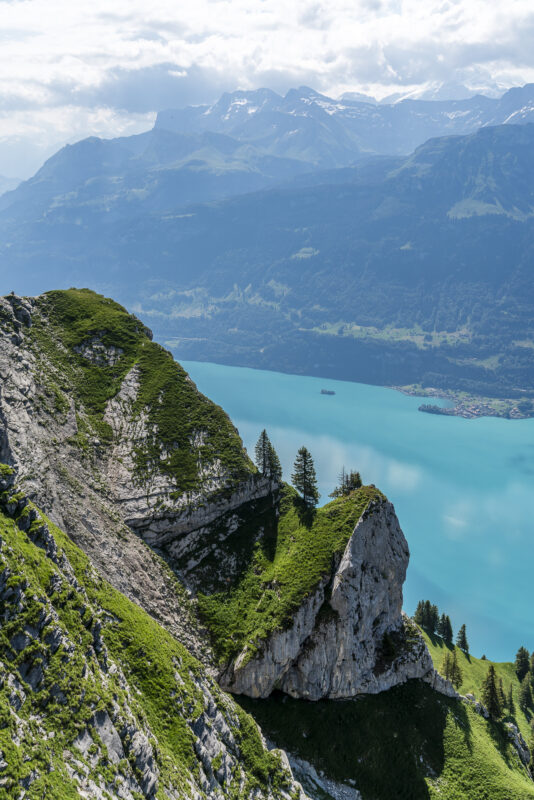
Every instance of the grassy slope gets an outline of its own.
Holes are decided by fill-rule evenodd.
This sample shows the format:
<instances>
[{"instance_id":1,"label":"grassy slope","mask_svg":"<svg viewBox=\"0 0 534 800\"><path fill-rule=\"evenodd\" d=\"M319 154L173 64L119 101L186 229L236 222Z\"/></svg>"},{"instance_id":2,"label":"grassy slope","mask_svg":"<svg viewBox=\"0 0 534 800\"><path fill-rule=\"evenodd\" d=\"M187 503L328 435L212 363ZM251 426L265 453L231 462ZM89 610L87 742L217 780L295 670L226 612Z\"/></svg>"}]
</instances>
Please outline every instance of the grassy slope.
<instances>
[{"instance_id":1,"label":"grassy slope","mask_svg":"<svg viewBox=\"0 0 534 800\"><path fill-rule=\"evenodd\" d=\"M534 785L518 762L515 752L508 741L501 725L487 722L462 702L443 697L418 681L411 681L385 693L344 701L321 701L314 703L294 700L279 694L267 700L238 699L242 706L254 716L268 737L279 746L308 761L330 778L347 783L353 781L362 794L363 800L495 800L524 800L534 798Z\"/></svg>"},{"instance_id":2,"label":"grassy slope","mask_svg":"<svg viewBox=\"0 0 534 800\"><path fill-rule=\"evenodd\" d=\"M17 747L13 741L18 726L10 709L8 684L0 680L0 748L8 765L0 776L7 779L1 796L18 798L20 791L19 780L37 766L42 775L30 787L27 798L60 797L65 800L78 797L74 783L67 775L63 754L97 709L112 709L113 699L129 702L133 712L158 737L157 758L161 776L158 798L164 785L174 785L181 798L186 778L198 769L192 731L186 719L193 720L205 709L205 699L194 678L207 680L199 664L181 645L142 610L97 576L88 559L60 530L47 520L58 546L67 558L90 603L81 594L64 585L57 591L51 591L51 578L57 570L52 561L21 532L12 520L0 512L1 560L5 560L10 571L9 585L22 588L25 608L0 627L0 662L9 663L11 672L30 659L36 664L45 656L50 662L45 672L45 686L35 693L26 687L28 698L18 713L34 732ZM229 706L235 723L234 733L240 746L242 763L249 786L264 786L269 782L278 785L281 779L278 756L264 750L258 731L247 715L211 683L211 691L221 704ZM48 599L57 613L59 624L77 646L66 658L63 646L52 656L45 641L46 626L39 642L34 642L17 656L9 645L13 637L40 615ZM96 657L87 654L92 641L90 626L94 609L102 610L107 621L103 628L103 637L111 657L124 671L131 693L128 698L120 681L109 672L105 681L90 677L99 673ZM39 715L50 738L40 736L29 715ZM66 695L66 703L56 701L52 689L56 683ZM113 780L110 764L104 771L93 773ZM90 668L89 679L85 672L86 663Z\"/></svg>"},{"instance_id":3,"label":"grassy slope","mask_svg":"<svg viewBox=\"0 0 534 800\"><path fill-rule=\"evenodd\" d=\"M446 652L455 649L457 654L457 659L462 671L463 682L459 689L462 694L472 693L480 700L483 681L487 673L489 665L493 663L497 676L502 678L506 695L510 684L512 685L515 705L515 716L504 716L505 721L512 721L517 724L528 744L530 733L529 721L533 715L525 715L518 705L520 683L517 678L514 667L513 662L493 662L476 658L471 655L467 655L457 647L447 646L441 637L434 635L430 635L425 630L421 629L436 668L439 672Z\"/></svg>"},{"instance_id":4,"label":"grassy slope","mask_svg":"<svg viewBox=\"0 0 534 800\"><path fill-rule=\"evenodd\" d=\"M73 395L78 410L86 412L78 418L78 444L82 449L87 448L90 436L96 434L102 443L110 441L111 429L103 419L107 402L116 395L125 376L135 365L139 371L140 389L135 408L136 413L147 412L149 425L156 432L136 453L136 467L139 478L156 469L171 477L177 492L194 490L199 484L199 456L205 461L220 459L232 481L246 478L253 470L237 432L222 409L200 394L186 373L167 351L150 340L147 330L137 318L129 314L120 305L89 290L70 289L66 291L54 291L37 298L37 309L31 334L37 359L44 353L47 361L40 360L42 384L60 412L68 409L67 397ZM95 335L105 347L121 348L122 353L114 365L95 364L72 349L85 344ZM205 433L204 442L200 445L192 440L198 431Z\"/></svg>"},{"instance_id":5,"label":"grassy slope","mask_svg":"<svg viewBox=\"0 0 534 800\"><path fill-rule=\"evenodd\" d=\"M331 569L333 555L343 550L358 520L372 498L383 497L374 487L363 487L347 497L337 499L316 511L312 518L303 515L296 492L287 486L282 489L278 527L274 535L257 543L251 560L238 582L227 591L199 597L199 609L212 634L217 655L224 661L236 655L247 645L252 654L265 637L288 620L305 598Z\"/></svg>"}]
</instances>

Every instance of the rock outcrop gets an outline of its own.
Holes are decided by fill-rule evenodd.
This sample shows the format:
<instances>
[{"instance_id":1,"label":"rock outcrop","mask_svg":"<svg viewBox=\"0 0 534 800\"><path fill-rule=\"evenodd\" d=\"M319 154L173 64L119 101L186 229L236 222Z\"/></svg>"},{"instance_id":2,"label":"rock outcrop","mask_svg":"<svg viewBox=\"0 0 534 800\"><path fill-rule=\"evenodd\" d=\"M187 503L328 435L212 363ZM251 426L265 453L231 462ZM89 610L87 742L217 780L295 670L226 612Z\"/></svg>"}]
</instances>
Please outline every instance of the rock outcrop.
<instances>
[{"instance_id":1,"label":"rock outcrop","mask_svg":"<svg viewBox=\"0 0 534 800\"><path fill-rule=\"evenodd\" d=\"M143 369L133 358L110 393L97 426L81 400L86 361L92 370L119 370L128 353L128 341L112 342L100 325L88 325L72 346L70 330L48 324L49 300L10 297L0 300L0 445L5 461L19 468L26 492L89 556L98 570L120 591L147 610L208 666L214 664L208 637L196 615L194 603L173 577L168 564L191 590L217 591L227 587L250 561L252 549L263 536L276 540L278 485L250 472L250 464L234 442L232 453L234 468L224 465L198 416L186 442L164 442L145 402ZM363 692L379 692L415 676L436 682L428 652L416 630L401 616L402 589L409 553L391 504L384 502L367 509L343 553L333 558L331 570L306 598L284 629L274 631L256 656L244 651L220 676L222 685L234 692L265 697L276 687L298 698L347 697ZM184 446L192 454L198 479L193 488L177 490L169 465ZM154 347L140 323L119 310L119 324L132 325L132 337L144 337L142 346ZM87 301L109 308L109 302L92 295ZM228 438L236 434L226 417ZM202 397L204 414L213 413ZM109 372L95 373L108 381ZM183 413L177 399L175 415ZM97 434L100 425L105 441Z\"/></svg>"},{"instance_id":2,"label":"rock outcrop","mask_svg":"<svg viewBox=\"0 0 534 800\"><path fill-rule=\"evenodd\" d=\"M147 628L143 612L105 586L86 558L70 543L56 539L50 527L24 493L16 490L14 470L0 464L0 624L4 635L0 644L0 726L8 731L9 751L0 752L0 795L23 797L31 785L33 797L77 796L94 800L154 800L191 800L253 797L257 800L307 800L282 753L268 753L255 726L185 649L151 622ZM264 764L264 778L258 782L243 752L251 749ZM136 662L125 650L129 643L140 659ZM147 634L161 639L155 650ZM145 678L152 673L158 677L154 686ZM130 621L124 628L121 615L127 615ZM168 716L163 727L159 725L163 712Z\"/></svg>"},{"instance_id":3,"label":"rock outcrop","mask_svg":"<svg viewBox=\"0 0 534 800\"><path fill-rule=\"evenodd\" d=\"M230 691L256 697L267 697L275 687L295 697L310 699L351 697L360 693L378 693L412 678L435 679L430 655L417 629L402 613L402 589L409 558L409 550L391 503L385 500L371 503L361 517L342 555L310 596L306 598L285 630L276 630L263 644L258 654L252 657L245 650L220 676L221 684Z\"/></svg>"},{"instance_id":4,"label":"rock outcrop","mask_svg":"<svg viewBox=\"0 0 534 800\"><path fill-rule=\"evenodd\" d=\"M175 486L158 462L140 477L135 464L136 452L156 439L159 433L148 425L146 412L135 407L140 387L139 369L131 368L107 405L102 421L112 429L111 441L105 444L91 428L92 420L83 406L74 380L77 358L86 360L98 368L116 367L121 348L103 344L104 332L89 335L70 352L47 319L40 299L10 297L0 298L0 458L17 468L26 493L87 553L100 573L125 595L144 608L208 665L213 662L207 633L199 623L194 606L165 561L154 553L154 548L185 575L189 564L197 566L207 554L203 541L208 531L224 538L237 530L242 507L249 512L262 502L272 507L272 485L253 476L237 482L222 465L199 426L193 448L198 454L201 488L176 495ZM46 344L33 334L36 329L45 330ZM151 339L139 322L140 336ZM143 544L145 537L153 549ZM246 454L240 459L246 467ZM228 431L234 430L227 419Z\"/></svg>"}]
</instances>

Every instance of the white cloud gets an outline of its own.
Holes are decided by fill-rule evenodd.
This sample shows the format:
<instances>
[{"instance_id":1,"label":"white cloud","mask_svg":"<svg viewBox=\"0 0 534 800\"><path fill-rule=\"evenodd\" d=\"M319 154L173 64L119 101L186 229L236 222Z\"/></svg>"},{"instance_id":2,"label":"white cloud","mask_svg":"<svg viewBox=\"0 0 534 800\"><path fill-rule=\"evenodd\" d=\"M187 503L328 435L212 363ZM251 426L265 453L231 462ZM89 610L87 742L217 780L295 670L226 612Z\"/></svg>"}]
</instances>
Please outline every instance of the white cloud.
<instances>
[{"instance_id":1,"label":"white cloud","mask_svg":"<svg viewBox=\"0 0 534 800\"><path fill-rule=\"evenodd\" d=\"M529 0L510 0L506 5L476 0L334 0L294 0L293 4L280 0L186 0L180 3L169 0L95 0L91 4L67 0L22 0L0 3L0 133L4 141L6 125L27 142L32 123L22 113L34 114L35 126L52 140L53 112L59 116L55 146L73 136L102 132L98 109L110 106L112 124L102 126L107 134L123 131L127 115L148 113L166 105L210 101L224 89L270 86L279 91L304 82L333 95L353 89L381 96L439 81L459 81L479 90L496 83L504 87L534 80L534 53L531 44L534 27L534 8ZM133 128L141 123L134 117Z\"/></svg>"}]
</instances>

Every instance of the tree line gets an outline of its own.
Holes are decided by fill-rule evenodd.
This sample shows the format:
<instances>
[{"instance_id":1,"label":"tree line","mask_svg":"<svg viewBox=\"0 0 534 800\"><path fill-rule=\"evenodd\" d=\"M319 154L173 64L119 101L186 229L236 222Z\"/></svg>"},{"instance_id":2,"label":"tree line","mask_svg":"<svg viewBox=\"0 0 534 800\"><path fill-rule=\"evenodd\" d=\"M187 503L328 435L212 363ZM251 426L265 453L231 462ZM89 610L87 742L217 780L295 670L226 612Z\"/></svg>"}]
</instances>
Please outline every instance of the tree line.
<instances>
[{"instance_id":1,"label":"tree line","mask_svg":"<svg viewBox=\"0 0 534 800\"><path fill-rule=\"evenodd\" d=\"M423 600L418 602L414 617L414 621L428 632L432 634L437 634L450 646L453 642L453 630L451 621L449 616L444 613L440 615L438 606L431 604L429 600ZM466 627L464 623L457 632L456 645L467 654L469 653L469 646L466 633Z\"/></svg>"},{"instance_id":2,"label":"tree line","mask_svg":"<svg viewBox=\"0 0 534 800\"><path fill-rule=\"evenodd\" d=\"M306 506L313 508L317 505L320 495L318 491L316 472L314 462L310 451L303 445L298 451L294 462L291 483L299 493ZM282 470L280 461L275 449L271 442L265 428L261 433L255 447L255 462L260 473L274 481L278 482L282 481ZM335 498L347 495L362 486L362 480L359 472L352 470L346 471L344 465L338 479L338 485L329 496Z\"/></svg>"},{"instance_id":3,"label":"tree line","mask_svg":"<svg viewBox=\"0 0 534 800\"><path fill-rule=\"evenodd\" d=\"M295 459L291 481L294 487L300 494L305 504L310 508L315 507L320 497L317 486L317 478L313 459L308 449L303 445L298 451ZM282 479L282 470L280 461L275 449L271 442L265 429L261 433L255 447L255 462L258 469L263 475L279 483Z\"/></svg>"},{"instance_id":4,"label":"tree line","mask_svg":"<svg viewBox=\"0 0 534 800\"><path fill-rule=\"evenodd\" d=\"M530 655L528 650L522 646L517 651L514 664L515 670L517 677L520 682L519 699L519 706L524 712L534 710L534 652Z\"/></svg>"},{"instance_id":5,"label":"tree line","mask_svg":"<svg viewBox=\"0 0 534 800\"><path fill-rule=\"evenodd\" d=\"M490 664L482 685L481 700L493 720L499 719L507 712L513 716L515 712L515 705L513 688L511 682L505 691L502 678L497 676L494 666ZM515 671L520 684L518 704L523 712L534 711L534 651L531 655L525 647L520 647L515 657ZM453 645L453 629L449 616L443 613L440 615L438 607L427 600L418 603L414 617L414 621L429 633L441 636L449 647ZM455 647L445 653L439 672L458 689L463 684L463 676ZM457 633L456 646L468 656L469 650L465 624L463 624ZM482 660L486 660L486 656L482 655Z\"/></svg>"}]
</instances>

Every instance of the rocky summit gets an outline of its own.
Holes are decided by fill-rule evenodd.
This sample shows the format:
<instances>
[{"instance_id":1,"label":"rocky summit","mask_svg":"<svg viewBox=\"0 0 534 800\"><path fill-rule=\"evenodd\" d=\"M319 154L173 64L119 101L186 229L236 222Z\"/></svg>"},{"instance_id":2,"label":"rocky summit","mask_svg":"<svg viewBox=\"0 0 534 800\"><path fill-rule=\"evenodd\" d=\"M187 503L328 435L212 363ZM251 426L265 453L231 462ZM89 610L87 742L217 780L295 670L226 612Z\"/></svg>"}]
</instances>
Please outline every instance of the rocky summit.
<instances>
[{"instance_id":1,"label":"rocky summit","mask_svg":"<svg viewBox=\"0 0 534 800\"><path fill-rule=\"evenodd\" d=\"M376 487L355 485L319 509L310 509L295 490L272 474L259 472L244 450L239 434L223 410L201 394L186 373L143 324L116 303L90 291L70 289L26 299L12 295L0 299L0 787L8 798L147 798L255 798L379 800L449 796L459 771L469 775L468 793L453 794L461 800L482 795L481 763L491 763L491 797L534 797L524 725L493 723L475 693L464 698L435 668L438 644L402 612L402 592L410 551L392 505ZM329 742L344 733L333 758Z\"/></svg>"},{"instance_id":2,"label":"rocky summit","mask_svg":"<svg viewBox=\"0 0 534 800\"><path fill-rule=\"evenodd\" d=\"M323 576L314 591L309 594L284 630L275 630L263 644L258 654L250 659L246 648L223 675L222 684L230 690L254 697L268 697L276 687L292 696L310 699L352 697L357 694L379 692L412 678L433 679L434 672L430 655L416 627L402 616L402 589L409 557L408 547L391 504L382 498L370 502L357 523L343 552L334 556L331 570ZM397 646L388 651L387 646L394 638Z\"/></svg>"}]
</instances>

